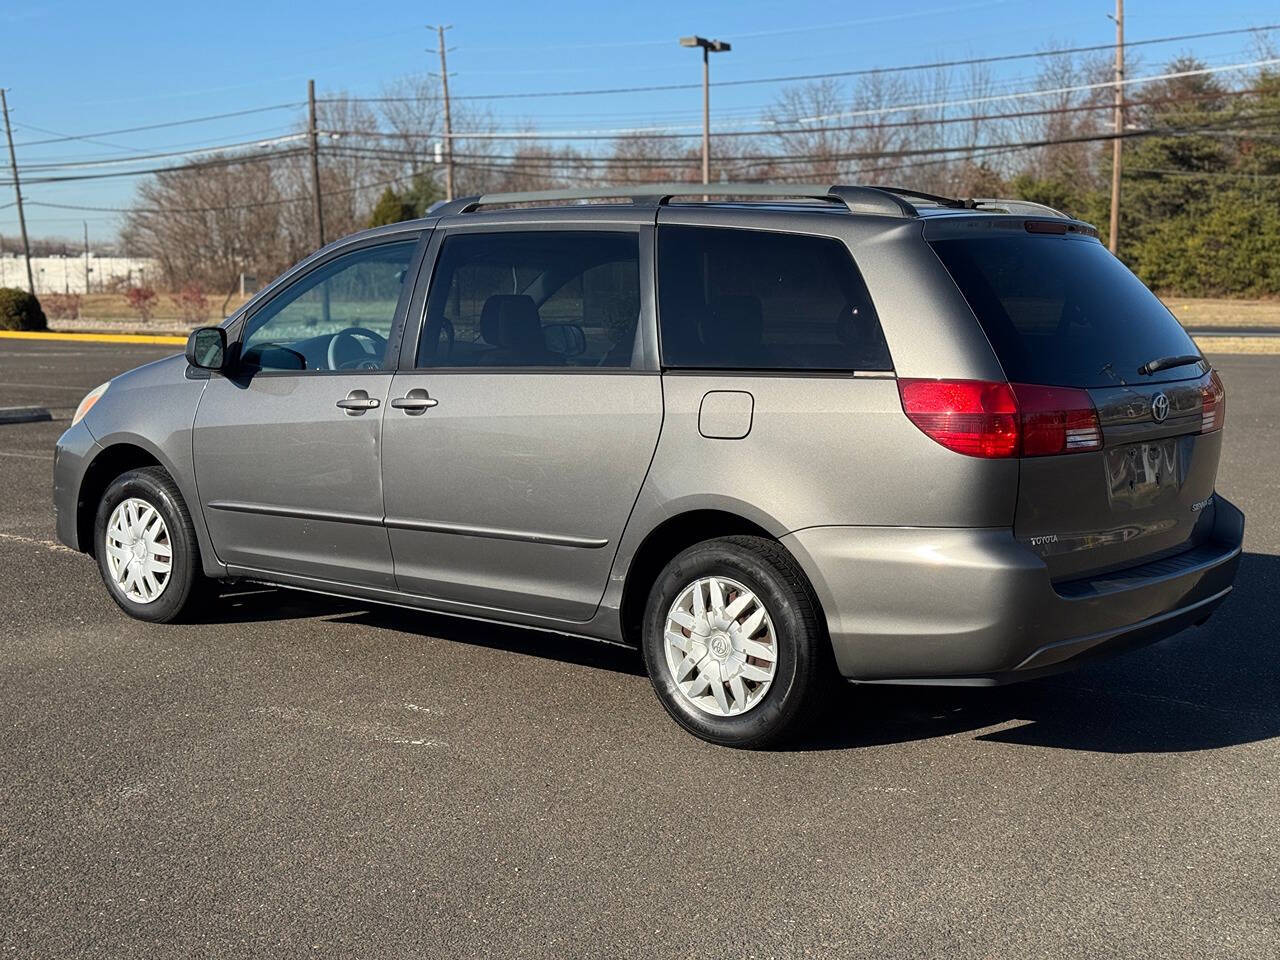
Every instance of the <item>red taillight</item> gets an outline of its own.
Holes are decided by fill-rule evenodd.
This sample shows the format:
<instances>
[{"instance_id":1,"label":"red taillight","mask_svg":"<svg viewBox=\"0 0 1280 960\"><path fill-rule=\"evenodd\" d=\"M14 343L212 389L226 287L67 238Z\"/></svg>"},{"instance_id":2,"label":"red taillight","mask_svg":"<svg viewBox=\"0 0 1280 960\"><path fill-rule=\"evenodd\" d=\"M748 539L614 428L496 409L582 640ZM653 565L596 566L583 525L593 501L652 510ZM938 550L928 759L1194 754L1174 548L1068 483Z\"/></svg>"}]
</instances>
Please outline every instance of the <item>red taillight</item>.
<instances>
[{"instance_id":1,"label":"red taillight","mask_svg":"<svg viewBox=\"0 0 1280 960\"><path fill-rule=\"evenodd\" d=\"M1216 370L1211 372L1209 382L1201 387L1203 405L1202 410L1201 433L1205 433L1221 429L1225 422L1225 389Z\"/></svg>"},{"instance_id":2,"label":"red taillight","mask_svg":"<svg viewBox=\"0 0 1280 960\"><path fill-rule=\"evenodd\" d=\"M1000 382L899 379L899 390L905 414L927 435L949 449L966 455L989 458L1037 456L1098 450L1102 444L1100 424L1092 401L1086 390Z\"/></svg>"},{"instance_id":3,"label":"red taillight","mask_svg":"<svg viewBox=\"0 0 1280 960\"><path fill-rule=\"evenodd\" d=\"M1016 455L1018 443L1017 403L1010 385L1000 382L921 380L899 379L899 389L904 411L914 424L927 435L947 448L966 455L989 458L1002 458Z\"/></svg>"},{"instance_id":4,"label":"red taillight","mask_svg":"<svg viewBox=\"0 0 1280 960\"><path fill-rule=\"evenodd\" d=\"M1018 405L1022 437L1021 456L1038 456L1094 450L1101 448L1102 438L1100 424L1093 402L1085 390L1072 388L1021 384L1012 385Z\"/></svg>"}]
</instances>

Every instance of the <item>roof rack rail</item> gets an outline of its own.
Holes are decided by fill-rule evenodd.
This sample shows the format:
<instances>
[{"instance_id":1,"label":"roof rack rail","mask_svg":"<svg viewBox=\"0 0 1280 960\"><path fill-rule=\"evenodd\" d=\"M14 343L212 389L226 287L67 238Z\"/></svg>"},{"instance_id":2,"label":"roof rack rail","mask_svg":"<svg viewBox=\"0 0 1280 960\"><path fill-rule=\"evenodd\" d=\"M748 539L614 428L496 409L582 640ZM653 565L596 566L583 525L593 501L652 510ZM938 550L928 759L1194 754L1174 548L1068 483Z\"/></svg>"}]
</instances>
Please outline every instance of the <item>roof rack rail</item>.
<instances>
[{"instance_id":1,"label":"roof rack rail","mask_svg":"<svg viewBox=\"0 0 1280 960\"><path fill-rule=\"evenodd\" d=\"M992 210L1002 210L1006 213L1016 215L1045 215L1061 219L1073 219L1069 214L1047 205L1025 200L994 198L975 198L969 202L973 209Z\"/></svg>"},{"instance_id":2,"label":"roof rack rail","mask_svg":"<svg viewBox=\"0 0 1280 960\"><path fill-rule=\"evenodd\" d=\"M664 205L674 197L692 196L797 198L843 203L850 213L871 214L903 218L916 218L919 211L901 196L909 195L910 191L893 191L875 187L851 185L826 186L807 184L790 185L718 183L714 184L668 183L628 185L609 187L488 194L461 198L436 204L427 213L432 216L448 216L471 212L482 206L624 198L638 204Z\"/></svg>"},{"instance_id":3,"label":"roof rack rail","mask_svg":"<svg viewBox=\"0 0 1280 960\"><path fill-rule=\"evenodd\" d=\"M893 194L931 203L944 208L955 209L985 210L996 212L1003 212L1015 215L1047 215L1063 219L1072 219L1068 214L1046 205L1030 201L1007 198L950 198L905 188L881 186L876 188Z\"/></svg>"},{"instance_id":4,"label":"roof rack rail","mask_svg":"<svg viewBox=\"0 0 1280 960\"><path fill-rule=\"evenodd\" d=\"M942 207L958 209L967 209L971 208L970 202L965 200L937 195L908 188L878 185L873 188L898 196L928 202Z\"/></svg>"},{"instance_id":5,"label":"roof rack rail","mask_svg":"<svg viewBox=\"0 0 1280 960\"><path fill-rule=\"evenodd\" d=\"M674 197L688 196L723 197L798 198L844 204L848 212L915 219L920 213L911 200L949 209L985 210L1016 215L1045 215L1061 219L1072 219L1069 215L1046 205L1024 200L989 198L958 199L901 187L862 185L836 185L826 186L811 184L782 185L751 183L665 183L501 193L471 196L436 203L427 213L432 216L449 216L472 212L483 206L613 199L625 199L640 205L665 205Z\"/></svg>"}]
</instances>

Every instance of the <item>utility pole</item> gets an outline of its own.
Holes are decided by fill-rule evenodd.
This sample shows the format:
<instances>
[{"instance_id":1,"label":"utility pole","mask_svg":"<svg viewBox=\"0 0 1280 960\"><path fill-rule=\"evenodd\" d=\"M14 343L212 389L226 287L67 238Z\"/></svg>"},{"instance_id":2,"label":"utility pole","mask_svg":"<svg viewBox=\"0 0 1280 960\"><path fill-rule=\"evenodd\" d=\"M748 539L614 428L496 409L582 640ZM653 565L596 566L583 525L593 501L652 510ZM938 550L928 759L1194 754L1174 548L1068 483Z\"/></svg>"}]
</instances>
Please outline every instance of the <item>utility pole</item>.
<instances>
[{"instance_id":1,"label":"utility pole","mask_svg":"<svg viewBox=\"0 0 1280 960\"><path fill-rule=\"evenodd\" d=\"M446 200L454 200L454 168L450 97L449 93L446 51L444 35L445 31L452 28L451 25L437 25L435 29L438 36L438 50L440 62L443 102L444 136L444 146L446 170Z\"/></svg>"},{"instance_id":2,"label":"utility pole","mask_svg":"<svg viewBox=\"0 0 1280 960\"><path fill-rule=\"evenodd\" d=\"M1109 249L1113 254L1117 252L1119 227L1121 179L1122 149L1124 126L1124 99L1123 92L1124 70L1124 17L1123 0L1116 0L1116 11L1114 17L1116 28L1114 114L1113 164L1111 192L1109 232Z\"/></svg>"},{"instance_id":3,"label":"utility pole","mask_svg":"<svg viewBox=\"0 0 1280 960\"><path fill-rule=\"evenodd\" d=\"M680 47L702 47L702 181L705 185L711 181L711 53L727 53L734 48L721 40L708 40L704 37L680 37Z\"/></svg>"},{"instance_id":4,"label":"utility pole","mask_svg":"<svg viewBox=\"0 0 1280 960\"><path fill-rule=\"evenodd\" d=\"M86 295L90 293L90 287L89 246L87 220L82 221L84 233L84 292Z\"/></svg>"},{"instance_id":5,"label":"utility pole","mask_svg":"<svg viewBox=\"0 0 1280 960\"><path fill-rule=\"evenodd\" d=\"M0 88L0 108L3 112L16 200L28 285L28 292L34 295L35 289L31 261L30 246L25 221L24 211L18 171L7 105L6 93L4 88Z\"/></svg>"},{"instance_id":6,"label":"utility pole","mask_svg":"<svg viewBox=\"0 0 1280 960\"><path fill-rule=\"evenodd\" d=\"M309 127L308 125L310 162L313 190L315 233L317 238L317 248L324 246L325 240L318 156L318 137L316 111L315 86L313 78L308 83Z\"/></svg>"}]
</instances>

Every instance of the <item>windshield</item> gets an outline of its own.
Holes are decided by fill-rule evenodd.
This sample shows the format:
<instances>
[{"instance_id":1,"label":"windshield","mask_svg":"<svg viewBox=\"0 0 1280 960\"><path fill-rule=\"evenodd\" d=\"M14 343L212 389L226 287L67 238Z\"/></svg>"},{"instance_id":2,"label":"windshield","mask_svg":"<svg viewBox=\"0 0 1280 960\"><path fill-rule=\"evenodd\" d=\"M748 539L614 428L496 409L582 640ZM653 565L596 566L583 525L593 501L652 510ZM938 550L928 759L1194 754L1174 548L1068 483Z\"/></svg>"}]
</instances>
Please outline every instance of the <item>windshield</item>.
<instances>
[{"instance_id":1,"label":"windshield","mask_svg":"<svg viewBox=\"0 0 1280 960\"><path fill-rule=\"evenodd\" d=\"M1125 383L1148 383L1184 379L1201 374L1195 366L1172 366L1149 375L1139 375L1138 368L1158 358L1200 354L1195 344L1164 305L1125 266L1096 241L1043 235L935 240L932 245L977 316L1010 381L1091 388Z\"/></svg>"}]
</instances>

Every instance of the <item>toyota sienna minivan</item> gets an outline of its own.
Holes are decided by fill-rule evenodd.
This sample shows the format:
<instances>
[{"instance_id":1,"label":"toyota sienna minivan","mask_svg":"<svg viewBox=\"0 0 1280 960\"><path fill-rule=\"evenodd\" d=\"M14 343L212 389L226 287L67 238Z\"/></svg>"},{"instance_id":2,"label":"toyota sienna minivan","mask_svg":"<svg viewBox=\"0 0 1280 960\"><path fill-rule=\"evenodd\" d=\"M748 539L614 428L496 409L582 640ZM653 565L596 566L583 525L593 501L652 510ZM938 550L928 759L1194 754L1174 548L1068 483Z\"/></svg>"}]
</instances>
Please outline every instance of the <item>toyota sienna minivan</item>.
<instances>
[{"instance_id":1,"label":"toyota sienna minivan","mask_svg":"<svg viewBox=\"0 0 1280 960\"><path fill-rule=\"evenodd\" d=\"M1222 381L1168 310L1100 243L1094 228L1049 208L1018 201L956 200L893 188L669 185L476 197L443 203L426 218L371 230L334 242L282 275L221 325L193 331L186 352L121 375L88 394L57 446L54 498L60 540L95 557L110 596L133 618L177 620L220 579L239 578L637 646L662 705L690 732L721 745L766 746L795 731L832 677L865 683L992 684L1041 676L1094 655L1160 639L1205 620L1231 590L1243 539L1243 514L1214 490L1226 410Z\"/></svg>"}]
</instances>

